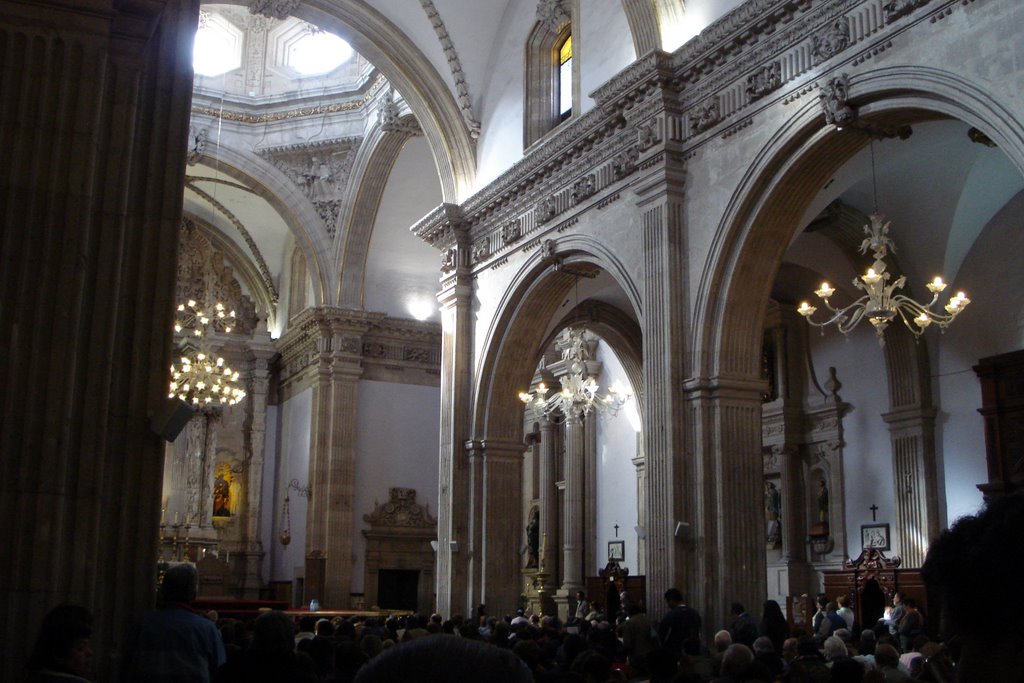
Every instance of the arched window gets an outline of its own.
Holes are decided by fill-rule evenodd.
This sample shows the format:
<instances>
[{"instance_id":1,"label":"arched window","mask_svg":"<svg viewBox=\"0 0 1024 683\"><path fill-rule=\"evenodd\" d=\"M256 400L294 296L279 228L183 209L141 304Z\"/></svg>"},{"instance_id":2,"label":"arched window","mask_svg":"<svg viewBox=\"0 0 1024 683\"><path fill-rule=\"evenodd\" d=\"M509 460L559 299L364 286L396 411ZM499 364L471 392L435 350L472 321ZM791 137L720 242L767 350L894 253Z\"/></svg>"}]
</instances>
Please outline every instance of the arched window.
<instances>
[{"instance_id":1,"label":"arched window","mask_svg":"<svg viewBox=\"0 0 1024 683\"><path fill-rule=\"evenodd\" d=\"M524 148L529 147L578 111L579 69L578 59L574 59L574 45L572 33L572 14L577 12L578 2L574 0L544 0L539 3L537 21L527 41L526 54L524 125Z\"/></svg>"}]
</instances>

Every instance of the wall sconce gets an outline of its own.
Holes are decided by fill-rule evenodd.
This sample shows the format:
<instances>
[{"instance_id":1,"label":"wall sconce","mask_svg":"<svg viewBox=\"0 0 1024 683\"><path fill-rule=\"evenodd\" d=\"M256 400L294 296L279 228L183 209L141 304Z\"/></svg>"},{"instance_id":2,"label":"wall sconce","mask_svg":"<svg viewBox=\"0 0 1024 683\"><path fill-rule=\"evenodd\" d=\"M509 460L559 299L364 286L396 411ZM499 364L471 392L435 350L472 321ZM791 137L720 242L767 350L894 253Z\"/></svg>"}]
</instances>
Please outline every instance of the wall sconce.
<instances>
[{"instance_id":1,"label":"wall sconce","mask_svg":"<svg viewBox=\"0 0 1024 683\"><path fill-rule=\"evenodd\" d=\"M638 525L634 527L636 535L639 540L645 540L647 536L646 527Z\"/></svg>"},{"instance_id":2,"label":"wall sconce","mask_svg":"<svg viewBox=\"0 0 1024 683\"><path fill-rule=\"evenodd\" d=\"M438 547L438 541L435 539L430 541L430 545L433 551L437 553Z\"/></svg>"}]
</instances>

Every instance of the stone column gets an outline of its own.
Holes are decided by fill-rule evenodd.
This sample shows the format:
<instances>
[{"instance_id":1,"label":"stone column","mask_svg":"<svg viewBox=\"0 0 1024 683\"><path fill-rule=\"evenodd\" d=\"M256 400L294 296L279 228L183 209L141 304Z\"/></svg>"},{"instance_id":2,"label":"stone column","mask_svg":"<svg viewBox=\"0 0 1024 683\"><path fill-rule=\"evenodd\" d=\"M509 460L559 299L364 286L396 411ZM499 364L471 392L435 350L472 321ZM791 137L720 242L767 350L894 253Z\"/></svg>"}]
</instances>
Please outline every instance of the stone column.
<instances>
[{"instance_id":1,"label":"stone column","mask_svg":"<svg viewBox=\"0 0 1024 683\"><path fill-rule=\"evenodd\" d=\"M598 416L596 410L584 419L584 482L583 487L584 509L584 533L581 551L582 565L582 576L584 583L588 575L596 575L598 566L603 567L606 557L601 548L597 534L597 422Z\"/></svg>"},{"instance_id":2,"label":"stone column","mask_svg":"<svg viewBox=\"0 0 1024 683\"><path fill-rule=\"evenodd\" d=\"M481 600L487 607L489 614L498 615L513 613L519 603L520 587L519 545L517 541L522 535L521 521L522 497L522 464L525 447L522 442L488 439L483 442L482 457L483 520L481 544L477 552L481 576Z\"/></svg>"},{"instance_id":3,"label":"stone column","mask_svg":"<svg viewBox=\"0 0 1024 683\"><path fill-rule=\"evenodd\" d=\"M266 447L267 397L270 373L270 362L276 353L265 327L265 320L260 320L257 337L265 336L266 345L255 342L249 344L249 385L247 398L251 417L248 433L248 459L243 528L238 556L240 560L235 562L233 566L241 566L242 572L241 591L245 599L257 599L262 586L261 563L263 551L259 533L263 496L263 470ZM273 497L267 499L272 506Z\"/></svg>"},{"instance_id":4,"label":"stone column","mask_svg":"<svg viewBox=\"0 0 1024 683\"><path fill-rule=\"evenodd\" d=\"M0 680L19 680L44 612L64 601L88 607L95 617L92 641L100 681L113 678L119 642L132 620L154 602L164 444L149 422L166 404L177 250L192 83L191 44L197 22L198 2L161 0L146 3L50 1L0 4L0 299L0 404L0 524L6 533L0 561L0 637L6 656L0 659Z\"/></svg>"},{"instance_id":5,"label":"stone column","mask_svg":"<svg viewBox=\"0 0 1024 683\"><path fill-rule=\"evenodd\" d=\"M636 472L637 502L637 524L643 532L637 534L637 560L636 575L646 575L646 553L647 515L646 494L648 485L647 480L646 463L640 445L640 435L637 434L638 446L637 456L632 459Z\"/></svg>"},{"instance_id":6,"label":"stone column","mask_svg":"<svg viewBox=\"0 0 1024 683\"><path fill-rule=\"evenodd\" d=\"M556 471L555 426L548 417L541 415L540 420L541 439L540 444L540 536L544 549L542 558L544 569L550 576L549 580L553 585L557 580L558 498L556 484Z\"/></svg>"},{"instance_id":7,"label":"stone column","mask_svg":"<svg viewBox=\"0 0 1024 683\"><path fill-rule=\"evenodd\" d=\"M441 349L439 473L438 510L438 543L435 592L438 612L449 615L460 612L469 617L475 608L469 589L467 552L453 553L450 545L453 540L468 549L470 518L470 464L464 446L469 435L469 399L471 395L472 365L472 281L468 266L469 245L464 232L452 230L457 242L448 246L438 297L441 307L442 340ZM447 226L454 227L458 208L453 205L444 205L445 214L442 220Z\"/></svg>"},{"instance_id":8,"label":"stone column","mask_svg":"<svg viewBox=\"0 0 1024 683\"><path fill-rule=\"evenodd\" d=\"M571 412L565 416L565 464L564 475L565 487L564 504L562 520L564 532L563 559L563 577L562 592L571 597L574 592L583 588L582 566L583 566L584 476L585 437L583 423L580 413Z\"/></svg>"}]
</instances>

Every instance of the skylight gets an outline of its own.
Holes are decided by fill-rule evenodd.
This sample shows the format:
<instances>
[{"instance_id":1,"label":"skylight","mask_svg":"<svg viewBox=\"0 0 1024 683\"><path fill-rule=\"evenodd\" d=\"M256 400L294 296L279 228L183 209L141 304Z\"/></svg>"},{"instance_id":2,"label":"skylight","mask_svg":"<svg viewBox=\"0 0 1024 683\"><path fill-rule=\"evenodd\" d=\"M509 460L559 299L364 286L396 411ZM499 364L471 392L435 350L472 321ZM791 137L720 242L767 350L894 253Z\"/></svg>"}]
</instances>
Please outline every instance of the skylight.
<instances>
[{"instance_id":1,"label":"skylight","mask_svg":"<svg viewBox=\"0 0 1024 683\"><path fill-rule=\"evenodd\" d=\"M210 77L220 75L241 67L241 52L242 36L240 31L221 17L202 10L194 45L193 64L196 75Z\"/></svg>"},{"instance_id":2,"label":"skylight","mask_svg":"<svg viewBox=\"0 0 1024 683\"><path fill-rule=\"evenodd\" d=\"M332 71L350 59L353 54L353 50L346 41L331 33L309 26L305 34L288 43L284 63L299 74L306 76L326 73Z\"/></svg>"}]
</instances>

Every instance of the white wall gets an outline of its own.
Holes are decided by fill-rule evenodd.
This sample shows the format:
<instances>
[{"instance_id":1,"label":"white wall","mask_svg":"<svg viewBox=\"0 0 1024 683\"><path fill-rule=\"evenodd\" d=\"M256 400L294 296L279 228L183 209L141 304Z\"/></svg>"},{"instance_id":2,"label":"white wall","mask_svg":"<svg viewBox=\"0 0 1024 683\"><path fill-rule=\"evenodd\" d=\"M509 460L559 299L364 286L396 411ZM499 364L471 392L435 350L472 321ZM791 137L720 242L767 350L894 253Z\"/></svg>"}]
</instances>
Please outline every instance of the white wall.
<instances>
[{"instance_id":1,"label":"white wall","mask_svg":"<svg viewBox=\"0 0 1024 683\"><path fill-rule=\"evenodd\" d=\"M442 202L437 168L424 137L416 137L409 140L401 151L385 187L372 235L366 265L364 307L369 310L383 312L395 317L439 320L436 299L440 261L439 252L411 233L409 227ZM415 316L409 306L415 299L427 317Z\"/></svg>"},{"instance_id":2,"label":"white wall","mask_svg":"<svg viewBox=\"0 0 1024 683\"><path fill-rule=\"evenodd\" d=\"M581 5L580 28L573 37L574 57L580 59L581 71L582 112L590 111L596 103L589 95L636 59L628 23L620 0L582 0Z\"/></svg>"},{"instance_id":3,"label":"white wall","mask_svg":"<svg viewBox=\"0 0 1024 683\"><path fill-rule=\"evenodd\" d=\"M631 460L637 456L640 423L635 398L629 401L615 417L605 415L597 417L597 546L588 562L587 575L596 575L597 568L603 568L607 562L607 541L625 540L625 560L622 564L634 574L638 573L636 527L638 523L636 470ZM615 382L624 387L630 386L624 370L615 353L603 341L598 344L596 359L604 364L598 381L603 391ZM617 523L619 527L617 539L614 528Z\"/></svg>"},{"instance_id":4,"label":"white wall","mask_svg":"<svg viewBox=\"0 0 1024 683\"><path fill-rule=\"evenodd\" d=\"M364 592L366 538L360 532L371 527L362 516L373 511L375 502L385 503L389 498L389 487L416 488L418 504L427 504L432 517L437 515L440 426L440 388L364 380L360 382L358 392L356 478L355 497L353 507L354 530L353 547L353 592Z\"/></svg>"}]
</instances>

